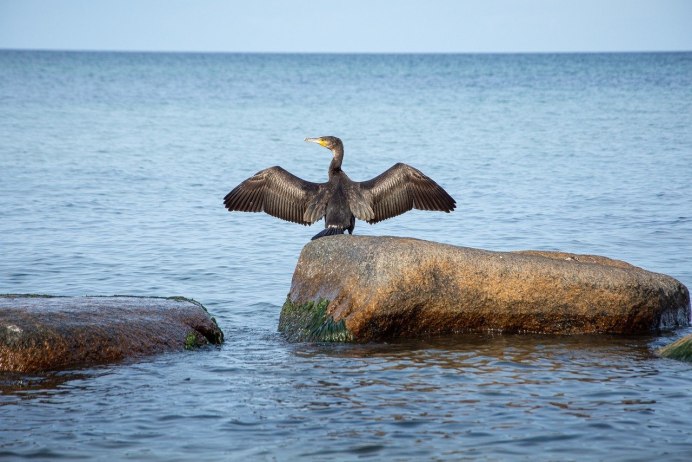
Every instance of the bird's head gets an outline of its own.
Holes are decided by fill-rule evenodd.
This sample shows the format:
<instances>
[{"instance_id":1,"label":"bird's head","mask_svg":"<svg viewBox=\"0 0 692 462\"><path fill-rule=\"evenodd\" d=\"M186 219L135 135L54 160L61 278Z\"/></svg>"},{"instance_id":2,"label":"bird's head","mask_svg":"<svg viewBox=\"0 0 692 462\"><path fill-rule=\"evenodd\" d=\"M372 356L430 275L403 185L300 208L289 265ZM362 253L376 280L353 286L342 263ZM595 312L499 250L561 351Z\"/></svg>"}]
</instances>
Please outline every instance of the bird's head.
<instances>
[{"instance_id":1,"label":"bird's head","mask_svg":"<svg viewBox=\"0 0 692 462\"><path fill-rule=\"evenodd\" d=\"M338 151L343 151L343 146L342 142L339 138L332 136L322 136L324 137L312 138L305 138L305 141L308 142L316 143L330 150L335 153Z\"/></svg>"}]
</instances>

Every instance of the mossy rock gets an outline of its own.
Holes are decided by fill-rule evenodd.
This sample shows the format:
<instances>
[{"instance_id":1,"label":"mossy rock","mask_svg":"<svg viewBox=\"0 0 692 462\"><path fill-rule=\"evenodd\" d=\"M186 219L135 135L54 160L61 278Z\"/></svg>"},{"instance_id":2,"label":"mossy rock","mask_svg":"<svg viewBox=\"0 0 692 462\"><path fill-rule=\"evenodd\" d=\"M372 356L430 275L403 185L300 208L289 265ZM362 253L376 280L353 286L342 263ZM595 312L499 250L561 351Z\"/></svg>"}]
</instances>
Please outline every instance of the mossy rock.
<instances>
[{"instance_id":1,"label":"mossy rock","mask_svg":"<svg viewBox=\"0 0 692 462\"><path fill-rule=\"evenodd\" d=\"M319 330L323 323L328 331L330 319L339 322L338 330L359 343L472 332L567 334L646 334L690 326L690 298L688 289L679 281L663 274L650 272L627 263L601 256L542 251L497 252L400 237L338 235L312 241L304 246L295 268L288 297L293 305L301 305L301 310L287 303L283 331L289 333L289 338L322 339ZM328 308L322 304L323 299L329 299Z\"/></svg>"},{"instance_id":2,"label":"mossy rock","mask_svg":"<svg viewBox=\"0 0 692 462\"><path fill-rule=\"evenodd\" d=\"M11 372L30 373L50 370L71 369L134 359L148 355L177 350L196 349L205 345L223 343L223 333L214 319L199 302L181 297L98 296L78 297L57 297L41 295L6 294L0 296L0 372Z\"/></svg>"},{"instance_id":3,"label":"mossy rock","mask_svg":"<svg viewBox=\"0 0 692 462\"><path fill-rule=\"evenodd\" d=\"M320 300L316 302L311 301L304 304L294 304L288 297L282 308L278 330L285 335L290 342L353 342L353 336L347 328L343 320L336 322L328 312L329 300Z\"/></svg>"},{"instance_id":4,"label":"mossy rock","mask_svg":"<svg viewBox=\"0 0 692 462\"><path fill-rule=\"evenodd\" d=\"M692 362L692 334L680 339L673 343L659 349L658 352L659 356L666 358L675 359L683 361Z\"/></svg>"}]
</instances>

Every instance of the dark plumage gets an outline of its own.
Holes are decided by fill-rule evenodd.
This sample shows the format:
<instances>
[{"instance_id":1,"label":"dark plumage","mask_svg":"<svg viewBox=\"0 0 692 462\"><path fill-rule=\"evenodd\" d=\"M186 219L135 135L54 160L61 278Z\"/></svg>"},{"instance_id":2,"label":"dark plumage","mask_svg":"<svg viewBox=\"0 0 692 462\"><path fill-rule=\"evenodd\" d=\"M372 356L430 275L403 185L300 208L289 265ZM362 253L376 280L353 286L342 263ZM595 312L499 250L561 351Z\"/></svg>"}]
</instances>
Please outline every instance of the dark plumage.
<instances>
[{"instance_id":1,"label":"dark plumage","mask_svg":"<svg viewBox=\"0 0 692 462\"><path fill-rule=\"evenodd\" d=\"M305 225L309 225L325 217L325 229L311 239L336 234L342 234L347 230L352 234L356 218L372 224L401 214L414 208L418 209L449 212L457 206L454 199L434 181L416 169L406 164L398 163L370 181L353 182L341 169L344 151L341 139L331 136L305 139L309 142L314 142L331 150L333 154L326 183L315 183L303 180L278 166L267 168L244 181L224 197L224 205L229 211L264 212L281 219Z\"/></svg>"}]
</instances>

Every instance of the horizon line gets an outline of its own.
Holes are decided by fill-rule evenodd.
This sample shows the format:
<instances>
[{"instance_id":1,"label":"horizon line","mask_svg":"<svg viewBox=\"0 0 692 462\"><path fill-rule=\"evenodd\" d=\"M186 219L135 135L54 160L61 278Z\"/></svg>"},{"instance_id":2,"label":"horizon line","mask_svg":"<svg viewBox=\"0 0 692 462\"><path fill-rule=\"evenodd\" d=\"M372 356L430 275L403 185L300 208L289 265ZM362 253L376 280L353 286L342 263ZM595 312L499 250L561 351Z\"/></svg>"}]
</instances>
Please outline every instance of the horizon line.
<instances>
[{"instance_id":1,"label":"horizon line","mask_svg":"<svg viewBox=\"0 0 692 462\"><path fill-rule=\"evenodd\" d=\"M120 49L59 48L0 47L1 52L9 51L24 52L61 52L90 53L134 53L189 54L254 54L277 55L501 55L524 54L611 54L674 53L691 53L692 49L661 49L639 50L590 50L570 51L550 50L530 51L526 50L522 51L265 51L258 51L180 50Z\"/></svg>"}]
</instances>

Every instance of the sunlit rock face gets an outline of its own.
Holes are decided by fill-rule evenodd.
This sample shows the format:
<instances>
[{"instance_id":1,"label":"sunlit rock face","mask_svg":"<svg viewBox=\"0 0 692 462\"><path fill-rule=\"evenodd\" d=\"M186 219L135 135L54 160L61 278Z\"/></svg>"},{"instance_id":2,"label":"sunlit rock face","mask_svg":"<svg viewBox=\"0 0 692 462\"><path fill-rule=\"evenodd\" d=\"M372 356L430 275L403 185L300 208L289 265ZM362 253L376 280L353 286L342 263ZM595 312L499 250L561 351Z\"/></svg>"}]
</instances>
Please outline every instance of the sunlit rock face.
<instances>
[{"instance_id":1,"label":"sunlit rock face","mask_svg":"<svg viewBox=\"0 0 692 462\"><path fill-rule=\"evenodd\" d=\"M188 349L208 344L217 344L223 342L223 333L202 305L194 301L178 297L168 298L138 297L62 297L18 295L0 295L0 371L31 372L72 368L115 362L166 351Z\"/></svg>"},{"instance_id":2,"label":"sunlit rock face","mask_svg":"<svg viewBox=\"0 0 692 462\"><path fill-rule=\"evenodd\" d=\"M404 337L410 338L441 334L491 331L513 333L576 334L589 333L625 334L650 332L689 325L690 302L688 289L674 278L642 269L621 261L598 256L541 251L497 252L454 246L408 238L356 236L334 236L310 242L303 248L293 276L291 289L281 316L280 329L291 340L324 340L373 341ZM301 312L301 307L310 310L321 309L314 313Z\"/></svg>"}]
</instances>

